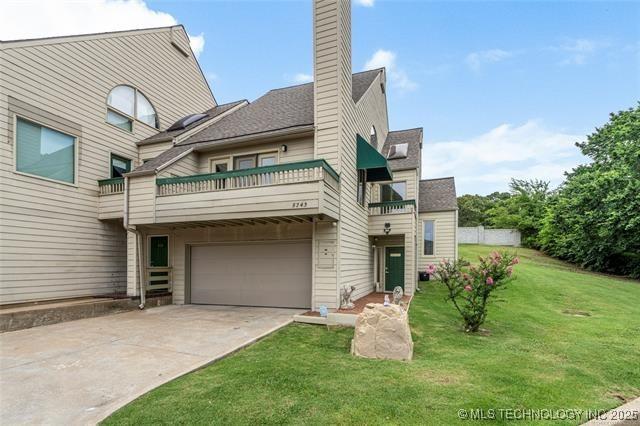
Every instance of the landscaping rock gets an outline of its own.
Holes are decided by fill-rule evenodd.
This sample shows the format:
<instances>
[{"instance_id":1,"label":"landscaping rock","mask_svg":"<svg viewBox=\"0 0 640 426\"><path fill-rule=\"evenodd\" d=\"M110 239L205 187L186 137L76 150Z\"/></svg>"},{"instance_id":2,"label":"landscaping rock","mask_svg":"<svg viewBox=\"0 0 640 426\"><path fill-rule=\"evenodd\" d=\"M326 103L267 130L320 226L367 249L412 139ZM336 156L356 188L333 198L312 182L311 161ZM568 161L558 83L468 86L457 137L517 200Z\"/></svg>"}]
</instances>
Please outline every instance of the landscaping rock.
<instances>
[{"instance_id":1,"label":"landscaping rock","mask_svg":"<svg viewBox=\"0 0 640 426\"><path fill-rule=\"evenodd\" d=\"M362 357L371 358L401 360L412 360L413 344L410 331L407 312L400 305L393 305L373 304L366 304L365 309L358 316L356 320L354 338L352 342L352 354Z\"/></svg>"}]
</instances>

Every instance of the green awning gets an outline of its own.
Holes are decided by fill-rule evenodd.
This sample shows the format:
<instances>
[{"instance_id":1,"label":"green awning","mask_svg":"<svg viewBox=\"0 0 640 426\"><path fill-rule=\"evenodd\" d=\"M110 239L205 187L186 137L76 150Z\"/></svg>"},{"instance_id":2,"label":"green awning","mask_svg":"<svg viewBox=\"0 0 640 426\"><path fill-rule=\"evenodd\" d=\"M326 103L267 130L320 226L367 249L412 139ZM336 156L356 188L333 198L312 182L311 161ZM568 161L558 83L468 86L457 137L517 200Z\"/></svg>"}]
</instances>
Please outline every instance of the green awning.
<instances>
[{"instance_id":1,"label":"green awning","mask_svg":"<svg viewBox=\"0 0 640 426\"><path fill-rule=\"evenodd\" d=\"M386 158L382 155L363 138L359 135L357 135L357 170L366 170L366 181L369 182L388 181L392 180L392 174Z\"/></svg>"}]
</instances>

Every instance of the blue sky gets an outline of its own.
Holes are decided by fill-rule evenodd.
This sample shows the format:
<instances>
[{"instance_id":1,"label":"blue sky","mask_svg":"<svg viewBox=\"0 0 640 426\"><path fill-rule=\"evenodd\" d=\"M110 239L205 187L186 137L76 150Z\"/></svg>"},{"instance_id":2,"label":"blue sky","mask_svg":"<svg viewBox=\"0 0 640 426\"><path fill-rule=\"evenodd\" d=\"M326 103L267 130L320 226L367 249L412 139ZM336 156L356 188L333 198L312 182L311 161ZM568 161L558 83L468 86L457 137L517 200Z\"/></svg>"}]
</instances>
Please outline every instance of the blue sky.
<instances>
[{"instance_id":1,"label":"blue sky","mask_svg":"<svg viewBox=\"0 0 640 426\"><path fill-rule=\"evenodd\" d=\"M455 175L459 193L484 193L506 189L510 177L539 178L560 184L563 172L586 160L573 145L606 121L610 112L632 107L640 100L640 2L560 2L552 1L456 2L360 0L353 5L353 71L381 64L388 66L390 128L424 127L423 178ZM146 17L136 19L134 25L161 22L167 15L184 25L202 48L198 58L220 103L246 98L252 101L270 89L294 84L312 73L312 21L310 1L233 1L137 1L127 2L146 10ZM78 4L59 2L55 12L62 17L65 7L74 9L72 19L78 19ZM105 7L111 0L100 0L91 7ZM101 21L110 20L105 12ZM74 24L64 26L70 32ZM106 22L92 23L98 27Z\"/></svg>"}]
</instances>

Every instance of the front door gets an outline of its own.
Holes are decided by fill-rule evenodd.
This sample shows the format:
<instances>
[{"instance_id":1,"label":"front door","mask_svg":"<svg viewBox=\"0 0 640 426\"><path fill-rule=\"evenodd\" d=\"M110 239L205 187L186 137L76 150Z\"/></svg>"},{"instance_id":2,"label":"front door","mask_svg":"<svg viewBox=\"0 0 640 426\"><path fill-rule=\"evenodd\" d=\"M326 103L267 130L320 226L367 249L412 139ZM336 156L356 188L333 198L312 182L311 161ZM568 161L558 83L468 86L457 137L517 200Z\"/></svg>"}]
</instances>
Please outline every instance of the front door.
<instances>
[{"instance_id":1,"label":"front door","mask_svg":"<svg viewBox=\"0 0 640 426\"><path fill-rule=\"evenodd\" d=\"M397 286L404 288L404 247L387 247L385 254L385 291L390 292Z\"/></svg>"}]
</instances>

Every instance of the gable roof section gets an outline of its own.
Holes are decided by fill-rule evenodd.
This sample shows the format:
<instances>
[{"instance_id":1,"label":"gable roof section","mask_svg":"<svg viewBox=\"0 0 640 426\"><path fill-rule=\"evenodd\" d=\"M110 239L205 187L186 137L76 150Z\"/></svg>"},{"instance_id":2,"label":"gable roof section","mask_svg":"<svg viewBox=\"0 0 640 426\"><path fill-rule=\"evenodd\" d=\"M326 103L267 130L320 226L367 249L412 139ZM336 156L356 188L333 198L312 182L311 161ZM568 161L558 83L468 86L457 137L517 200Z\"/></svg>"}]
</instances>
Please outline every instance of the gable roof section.
<instances>
[{"instance_id":1,"label":"gable roof section","mask_svg":"<svg viewBox=\"0 0 640 426\"><path fill-rule=\"evenodd\" d=\"M190 144L215 141L285 129L289 129L307 125L313 125L314 121L313 106L313 86L311 82L307 84L272 90L251 103L183 141L179 144Z\"/></svg>"},{"instance_id":2,"label":"gable roof section","mask_svg":"<svg viewBox=\"0 0 640 426\"><path fill-rule=\"evenodd\" d=\"M206 123L246 101L245 99L225 104L219 105L204 112L208 116L203 119L195 122L182 129L171 131L166 130L158 133L152 136L137 142L138 145L144 145L157 142L168 141Z\"/></svg>"},{"instance_id":3,"label":"gable roof section","mask_svg":"<svg viewBox=\"0 0 640 426\"><path fill-rule=\"evenodd\" d=\"M458 210L455 186L455 182L453 177L436 179L421 180L419 184L419 204L418 209L420 213L425 212L433 212Z\"/></svg>"},{"instance_id":4,"label":"gable roof section","mask_svg":"<svg viewBox=\"0 0 640 426\"><path fill-rule=\"evenodd\" d=\"M352 98L354 102L358 102L360 99L371 85L376 77L383 71L383 68L375 69L352 74Z\"/></svg>"},{"instance_id":5,"label":"gable roof section","mask_svg":"<svg viewBox=\"0 0 640 426\"><path fill-rule=\"evenodd\" d=\"M217 123L206 128L179 144L190 144L217 141L287 129L304 128L314 125L314 86L312 82L304 84L271 90L250 104L222 119ZM352 74L352 96L355 102L363 95L382 69L378 69Z\"/></svg>"},{"instance_id":6,"label":"gable roof section","mask_svg":"<svg viewBox=\"0 0 640 426\"><path fill-rule=\"evenodd\" d=\"M314 87L312 82L304 84L271 90L255 101L233 112L177 144L157 157L136 168L130 175L153 173L162 166L186 153L189 149L207 146L220 143L230 143L249 136L264 137L279 134L286 132L309 131L313 129L314 121ZM378 69L354 74L352 78L353 91L352 95L355 102L363 95L382 69ZM144 144L169 138L168 132L162 132L140 142ZM233 103L219 106L218 108L233 108Z\"/></svg>"},{"instance_id":7,"label":"gable roof section","mask_svg":"<svg viewBox=\"0 0 640 426\"><path fill-rule=\"evenodd\" d=\"M421 162L421 153L423 134L423 128L410 129L397 131L389 131L381 152L387 158L391 146L399 144L407 144L408 148L407 157L403 158L389 159L388 162L392 171L412 169L416 169L420 168Z\"/></svg>"},{"instance_id":8,"label":"gable roof section","mask_svg":"<svg viewBox=\"0 0 640 426\"><path fill-rule=\"evenodd\" d=\"M0 50L34 46L40 46L64 43L71 43L91 40L117 38L135 36L151 33L170 33L170 43L184 55L192 57L204 84L208 90L214 105L217 104L215 97L200 65L189 43L189 38L185 28L181 23L176 25L115 31L55 36L26 39L0 40ZM186 41L185 46L181 46L174 38L174 32L181 32Z\"/></svg>"}]
</instances>

